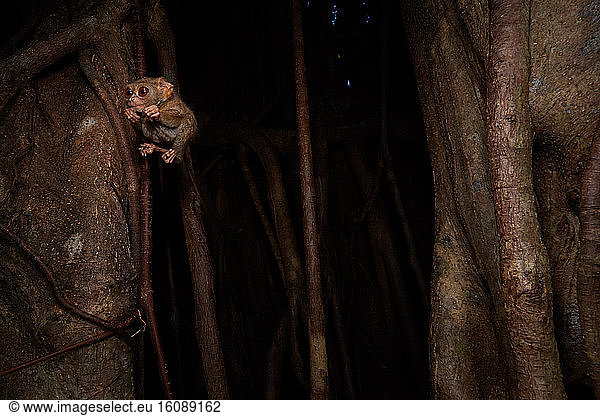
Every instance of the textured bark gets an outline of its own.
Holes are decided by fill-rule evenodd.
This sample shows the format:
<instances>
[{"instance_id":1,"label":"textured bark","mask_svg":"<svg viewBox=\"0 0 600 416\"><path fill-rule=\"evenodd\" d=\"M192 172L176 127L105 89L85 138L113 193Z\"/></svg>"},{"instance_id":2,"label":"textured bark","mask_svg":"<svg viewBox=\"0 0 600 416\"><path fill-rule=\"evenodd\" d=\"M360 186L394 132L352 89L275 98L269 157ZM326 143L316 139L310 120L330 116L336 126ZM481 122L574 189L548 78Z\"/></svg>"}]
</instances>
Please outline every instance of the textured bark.
<instances>
[{"instance_id":1,"label":"textured bark","mask_svg":"<svg viewBox=\"0 0 600 416\"><path fill-rule=\"evenodd\" d=\"M95 344L115 335L114 331L105 331L97 335L74 344L72 344L61 349L37 358L4 371L0 372L0 378L35 365L42 362L67 353L73 351Z\"/></svg>"},{"instance_id":2,"label":"textured bark","mask_svg":"<svg viewBox=\"0 0 600 416\"><path fill-rule=\"evenodd\" d=\"M486 143L484 66L482 59L486 48L478 48L477 36L487 25L487 10L477 14L477 6L472 7L474 19L472 33L448 2L426 1L416 3L406 1L404 5L404 17L420 95L434 176L436 230L435 235L435 257L433 274L430 331L430 362L434 396L466 399L511 397L512 385L512 365L508 351L507 335L498 266L498 247ZM481 350L488 351L491 357L500 357L498 364L491 369L485 359L481 361L477 355ZM467 348L467 354L457 354L463 345L483 345L475 350ZM458 390L453 380L465 380L465 385ZM465 327L464 316L474 317L473 323ZM456 339L447 328L458 328ZM464 247L459 250L446 247L450 241L453 247ZM461 305L458 313L454 313L453 305ZM475 271L466 268L466 264L475 265ZM467 269L469 279L463 279L464 273ZM441 301L447 295L452 301Z\"/></svg>"},{"instance_id":3,"label":"textured bark","mask_svg":"<svg viewBox=\"0 0 600 416\"><path fill-rule=\"evenodd\" d=\"M85 76L92 87L103 107L116 137L116 144L122 159L122 166L127 182L126 194L130 205L127 210L130 235L129 237L134 257L139 268L140 244L140 223L139 210L135 207L139 207L139 191L138 172L134 160L134 148L130 139L134 136L132 129L127 130L126 125L113 99L116 91L111 91L109 85L102 81L107 78L106 74L98 73L97 67L101 66L101 62L95 58L93 52L87 49L79 52L79 62Z\"/></svg>"},{"instance_id":4,"label":"textured bark","mask_svg":"<svg viewBox=\"0 0 600 416\"><path fill-rule=\"evenodd\" d=\"M132 144L124 128L117 93L128 78L131 58L127 51L128 41L121 31L126 26L130 1L103 1L88 4L85 10L74 4L66 15L48 14L23 48L6 57L0 64L2 113L0 129L6 150L0 158L2 185L0 192L2 222L20 238L54 274L60 293L69 304L114 326L134 315L136 305L136 251L133 247L138 231L134 206L137 192L136 167L131 164ZM0 328L3 352L0 368L4 369L58 351L65 351L83 339L101 338L97 326L69 313L55 299L54 290L36 265L18 249L2 243L2 294L0 302L1 321L11 323ZM2 378L0 389L4 398L127 398L133 395L132 353L129 344L119 337L110 337L95 344L72 350Z\"/></svg>"},{"instance_id":5,"label":"textured bark","mask_svg":"<svg viewBox=\"0 0 600 416\"><path fill-rule=\"evenodd\" d=\"M583 175L579 218L581 222L581 243L577 276L579 308L585 349L589 363L589 374L596 399L600 397L600 136L597 135L590 149L590 157Z\"/></svg>"},{"instance_id":6,"label":"textured bark","mask_svg":"<svg viewBox=\"0 0 600 416\"><path fill-rule=\"evenodd\" d=\"M281 317L276 328L271 345L268 352L265 373L266 373L265 388L265 399L276 399L279 397L281 381L281 373L284 355L286 351L286 337L285 335L286 325L289 325L287 317L288 310L286 314Z\"/></svg>"},{"instance_id":7,"label":"textured bark","mask_svg":"<svg viewBox=\"0 0 600 416\"><path fill-rule=\"evenodd\" d=\"M214 286L214 271L208 245L207 237L203 222L200 197L190 180L193 170L189 164L191 159L187 156L184 163L188 164L189 172L182 168L180 173L181 199L181 208L192 278L195 312L195 329L197 341L201 352L205 375L205 379L209 398L214 399L229 399L229 394L226 373L217 321Z\"/></svg>"},{"instance_id":8,"label":"textured bark","mask_svg":"<svg viewBox=\"0 0 600 416\"><path fill-rule=\"evenodd\" d=\"M19 247L35 264L42 273L49 283L51 287L53 296L55 297L59 305L73 315L98 326L107 329L111 329L117 331L126 328L134 319L127 319L122 322L113 323L79 308L66 299L62 292L63 288L59 284L54 274L44 262L15 234L0 223L0 231Z\"/></svg>"},{"instance_id":9,"label":"textured bark","mask_svg":"<svg viewBox=\"0 0 600 416\"><path fill-rule=\"evenodd\" d=\"M583 345L583 337L579 313L579 306L577 296L577 262L580 243L580 226L578 217L572 213L568 205L565 189L565 181L559 173L560 168L552 161L552 157L538 151L534 161L534 183L538 204L539 219L543 237L548 251L552 279L553 309L557 343L565 382L577 382L583 378L587 370L587 361Z\"/></svg>"},{"instance_id":10,"label":"textured bark","mask_svg":"<svg viewBox=\"0 0 600 416\"><path fill-rule=\"evenodd\" d=\"M337 343L339 358L339 364L342 368L341 372L344 384L345 399L356 399L356 394L352 371L352 363L349 351L342 310L342 304L339 293L339 281L334 269L334 257L332 253L334 245L330 224L329 199L330 168L329 159L329 150L325 128L318 126L316 130L315 141L315 169L317 193L318 219L318 227L320 231L320 248L321 262L329 307L335 330L335 336Z\"/></svg>"},{"instance_id":11,"label":"textured bark","mask_svg":"<svg viewBox=\"0 0 600 416\"><path fill-rule=\"evenodd\" d=\"M511 348L514 356L518 398L556 399L565 397L552 319L552 294L548 256L541 237L534 200L532 172L532 132L528 98L530 61L529 50L529 24L530 2L523 0L490 2L490 24L491 32L487 100L488 122L488 142L498 233L500 240L501 277L505 291L505 304Z\"/></svg>"},{"instance_id":12,"label":"textured bark","mask_svg":"<svg viewBox=\"0 0 600 416\"><path fill-rule=\"evenodd\" d=\"M66 23L47 34L43 34L15 53L5 58L0 65L0 110L4 107L23 81L27 80L53 63L65 57L86 47L104 42L102 36L106 34L105 28L113 28L120 23L131 6L130 0L115 0L106 2L99 2L92 9L90 13L82 16L76 21Z\"/></svg>"},{"instance_id":13,"label":"textured bark","mask_svg":"<svg viewBox=\"0 0 600 416\"><path fill-rule=\"evenodd\" d=\"M597 248L584 231L584 222L589 222L588 236L596 235L598 226L587 215L586 196L596 195L597 180L589 180L584 171L593 138L597 137L597 113L600 103L597 66L599 59L597 43L597 5L584 0L558 2L537 0L509 2L427 1L404 2L404 16L422 104L433 167L436 192L436 244L440 241L438 219L448 205L456 207L447 214L462 232L452 233L465 247L489 294L494 312L491 316L499 357L508 365L502 370L506 397L564 397L560 366L569 389L582 384L586 365L582 349L583 304L575 292L577 274L593 274ZM454 391L448 380L458 376L470 381L481 390L485 383L475 367L461 366L441 340L443 332L439 327L458 323L450 314L442 319L440 302L435 301L438 290L456 277L433 273L431 340L438 348L432 349L432 375L436 393ZM440 249L435 258L456 258ZM463 397L473 397L472 391L463 393ZM460 294L461 287L448 289ZM579 278L580 289L587 279Z\"/></svg>"},{"instance_id":14,"label":"textured bark","mask_svg":"<svg viewBox=\"0 0 600 416\"><path fill-rule=\"evenodd\" d=\"M434 247L432 292L431 305L432 309L430 339L431 373L434 397L441 399L474 399L478 398L495 399L507 398L508 389L502 353L498 345L490 296L473 261L467 241L449 207L438 206L436 220L436 239ZM444 185L439 185L440 192Z\"/></svg>"},{"instance_id":15,"label":"textured bark","mask_svg":"<svg viewBox=\"0 0 600 416\"><path fill-rule=\"evenodd\" d=\"M311 399L327 399L329 389L327 354L325 334L325 322L321 286L319 247L319 241L315 203L315 193L313 175L312 153L311 149L306 68L304 61L304 44L302 24L302 12L299 0L292 0L293 41L294 49L296 96L296 106L299 144L301 192L304 230L304 249L305 253L308 307L308 323L310 371Z\"/></svg>"},{"instance_id":16,"label":"textured bark","mask_svg":"<svg viewBox=\"0 0 600 416\"><path fill-rule=\"evenodd\" d=\"M565 152L569 156L566 160L566 176L568 194L570 198L576 197L579 190L580 247L577 268L577 287L580 319L585 350L587 357L587 370L596 399L600 399L600 190L600 136L598 132L598 112L600 108L600 94L595 85L600 82L598 44L598 2L581 1L574 5L566 4L556 11L568 19L569 26L557 32L545 33L550 43L560 35L575 44L576 48L566 48L559 50L562 60L557 62L555 58L546 64L552 78L548 77L551 82L562 74L567 73L569 82L560 96L551 98L554 103L551 107L587 108L585 112L546 111L541 124L545 127L553 127L565 135ZM582 19L584 24L580 29L576 25L577 19ZM581 176L578 175L580 166L585 166ZM577 87L582 80L586 88ZM541 102L541 107L546 106L548 102ZM584 59L571 59L580 56Z\"/></svg>"}]
</instances>

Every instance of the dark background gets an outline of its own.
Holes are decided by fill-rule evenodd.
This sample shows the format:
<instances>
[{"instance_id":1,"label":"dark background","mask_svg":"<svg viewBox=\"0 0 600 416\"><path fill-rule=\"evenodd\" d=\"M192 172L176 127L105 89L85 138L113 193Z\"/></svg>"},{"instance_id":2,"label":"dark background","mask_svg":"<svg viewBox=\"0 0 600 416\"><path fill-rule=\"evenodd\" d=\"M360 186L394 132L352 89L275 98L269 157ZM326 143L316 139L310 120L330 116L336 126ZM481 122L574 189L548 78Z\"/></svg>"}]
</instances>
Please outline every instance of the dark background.
<instances>
[{"instance_id":1,"label":"dark background","mask_svg":"<svg viewBox=\"0 0 600 416\"><path fill-rule=\"evenodd\" d=\"M386 90L390 151L407 218L415 236L420 265L426 277L430 275L433 223L431 171L412 66L404 36L400 12L395 4L386 4L382 15L383 1L326 1L304 1L304 26L313 142L322 138L321 132L341 129L370 132L350 140L363 151L373 178L369 200L360 195L356 173L351 167L344 138L331 143L328 149L330 254L333 259L334 286L341 303L343 335L348 348L348 362L341 362L338 335L334 327L329 298L325 295L331 398L424 398L428 396L427 304L420 302L389 188L381 169L380 125L382 88ZM295 130L295 112L290 3L286 1L201 1L164 1L176 40L181 96L197 114L205 113L218 123L284 130ZM201 131L191 149L203 196L212 255L214 261L218 317L232 398L264 398L266 359L277 320L285 304L285 294L277 268L240 169L234 144L216 145L202 136ZM154 162L154 266L155 298L175 392L178 398L205 397L201 361L193 330L194 318L186 250L178 204L175 175L168 168L159 172ZM382 295L369 236L371 210L379 208L396 243L392 251L397 256L413 313L410 318L420 338L411 340L403 330L402 317L386 322L381 304ZM283 170L290 212L301 248L302 222L296 147L277 154ZM25 20L30 6L54 8L54 2L22 1L2 14L0 26L1 40L8 39ZM307 398L307 385L292 374L288 359L284 359L280 398ZM145 390L148 399L162 395L151 350L147 341ZM256 158L250 160L260 190L266 195L264 175ZM343 380L342 367L350 369L353 394ZM149 75L159 75L149 47ZM385 35L389 41L386 55L382 58L381 44ZM306 339L302 339L302 354L307 364ZM382 62L385 66L386 82L382 87Z\"/></svg>"}]
</instances>

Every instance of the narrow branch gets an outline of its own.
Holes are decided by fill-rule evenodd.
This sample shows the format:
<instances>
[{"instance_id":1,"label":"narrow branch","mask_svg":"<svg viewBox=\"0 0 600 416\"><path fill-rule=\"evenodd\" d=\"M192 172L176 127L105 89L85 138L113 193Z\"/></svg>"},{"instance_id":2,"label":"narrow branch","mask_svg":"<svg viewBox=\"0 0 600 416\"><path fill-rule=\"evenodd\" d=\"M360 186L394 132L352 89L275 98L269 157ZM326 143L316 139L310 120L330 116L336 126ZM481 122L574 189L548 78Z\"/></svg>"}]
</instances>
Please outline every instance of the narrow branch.
<instances>
[{"instance_id":1,"label":"narrow branch","mask_svg":"<svg viewBox=\"0 0 600 416\"><path fill-rule=\"evenodd\" d=\"M203 216L201 196L197 186L190 151L187 149L183 166L179 173L180 189L180 201L194 294L196 337L201 352L209 398L229 399L229 391L217 320L214 287L214 270L210 254ZM178 76L174 37L165 12L160 1L151 1L145 2L147 17L147 33L155 49L161 73L178 89ZM215 161L205 169L206 173L217 162Z\"/></svg>"},{"instance_id":2,"label":"narrow branch","mask_svg":"<svg viewBox=\"0 0 600 416\"><path fill-rule=\"evenodd\" d=\"M269 219L261 199L249 165L247 146L241 145L238 148L238 159L240 163L242 172L246 181L248 187L256 209L270 244L282 278L286 277L280 248L275 236L272 225Z\"/></svg>"},{"instance_id":3,"label":"narrow branch","mask_svg":"<svg viewBox=\"0 0 600 416\"><path fill-rule=\"evenodd\" d=\"M140 216L140 262L139 266L140 278L140 304L148 320L149 331L156 358L163 391L167 399L173 399L173 394L171 389L166 360L160 336L153 298L152 275L152 202L149 158L144 158L142 162L140 182L140 200L139 204ZM134 37L136 74L139 79L146 75L146 63L140 12L141 14L140 0L135 0L134 17Z\"/></svg>"},{"instance_id":4,"label":"narrow branch","mask_svg":"<svg viewBox=\"0 0 600 416\"><path fill-rule=\"evenodd\" d=\"M305 64L304 59L304 42L302 24L302 13L300 0L292 0L293 41L294 51L296 95L296 105L299 142L301 193L303 216L308 305L308 314L311 399L327 399L329 386L327 355L325 333L325 322L321 287L319 245L315 200L315 194L309 120L308 95Z\"/></svg>"},{"instance_id":5,"label":"narrow branch","mask_svg":"<svg viewBox=\"0 0 600 416\"><path fill-rule=\"evenodd\" d=\"M80 309L71 303L64 297L57 281L53 273L50 269L27 245L24 241L4 225L0 223L0 230L14 241L24 253L32 259L38 268L43 273L50 284L54 295L60 305L72 314L101 327L113 330L121 329L129 325L133 320L130 318L122 323L114 324L99 317L91 314Z\"/></svg>"},{"instance_id":6,"label":"narrow branch","mask_svg":"<svg viewBox=\"0 0 600 416\"><path fill-rule=\"evenodd\" d=\"M195 312L196 337L201 352L209 398L228 399L229 395L226 373L216 315L216 310L214 286L214 271L201 209L200 195L196 193L195 188L191 182L194 177L182 168L180 174L181 209L187 248L192 277ZM184 163L189 166L189 172L193 172L188 148Z\"/></svg>"},{"instance_id":7,"label":"narrow branch","mask_svg":"<svg viewBox=\"0 0 600 416\"><path fill-rule=\"evenodd\" d=\"M10 369L0 372L0 378L2 377L32 366L39 363L69 352L75 350L98 343L116 334L112 331L106 331L75 344L73 344L61 349L21 364Z\"/></svg>"},{"instance_id":8,"label":"narrow branch","mask_svg":"<svg viewBox=\"0 0 600 416\"><path fill-rule=\"evenodd\" d=\"M342 376L345 384L343 397L349 399L356 398L352 372L352 361L348 351L347 341L341 303L338 286L336 282L336 273L333 265L334 257L331 253L332 248L336 248L332 238L332 232L329 223L329 186L330 180L329 175L330 165L329 161L330 157L329 148L327 140L326 129L318 125L315 143L315 170L319 212L320 248L322 272L330 310L334 325L339 355L339 363L342 368Z\"/></svg>"},{"instance_id":9,"label":"narrow branch","mask_svg":"<svg viewBox=\"0 0 600 416\"><path fill-rule=\"evenodd\" d=\"M288 324L291 358L295 376L301 384L305 384L304 366L302 356L300 352L297 330L299 326L299 312L301 288L303 276L301 259L292 222L280 163L271 144L264 135L259 139L252 133L244 136L241 140L256 153L264 169L267 181L268 196L278 244L280 248L284 271L283 281L288 299L289 317Z\"/></svg>"},{"instance_id":10,"label":"narrow branch","mask_svg":"<svg viewBox=\"0 0 600 416\"><path fill-rule=\"evenodd\" d=\"M283 358L287 345L285 334L285 330L288 319L289 310L286 310L279 319L272 341L271 345L267 354L265 390L265 398L268 400L277 399L280 391Z\"/></svg>"}]
</instances>

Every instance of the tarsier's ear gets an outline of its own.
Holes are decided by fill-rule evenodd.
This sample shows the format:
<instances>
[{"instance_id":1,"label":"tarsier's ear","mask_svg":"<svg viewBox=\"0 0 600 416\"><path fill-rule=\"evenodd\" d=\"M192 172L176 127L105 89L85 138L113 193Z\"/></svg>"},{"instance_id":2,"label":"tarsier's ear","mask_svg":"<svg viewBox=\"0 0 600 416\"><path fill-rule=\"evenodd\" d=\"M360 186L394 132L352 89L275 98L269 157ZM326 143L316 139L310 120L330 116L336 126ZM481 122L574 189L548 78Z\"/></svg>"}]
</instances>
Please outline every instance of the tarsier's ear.
<instances>
[{"instance_id":1,"label":"tarsier's ear","mask_svg":"<svg viewBox=\"0 0 600 416\"><path fill-rule=\"evenodd\" d=\"M163 98L162 99L164 100L168 98L173 92L173 85L167 81L164 77L160 77L159 79L158 77L158 89Z\"/></svg>"}]
</instances>

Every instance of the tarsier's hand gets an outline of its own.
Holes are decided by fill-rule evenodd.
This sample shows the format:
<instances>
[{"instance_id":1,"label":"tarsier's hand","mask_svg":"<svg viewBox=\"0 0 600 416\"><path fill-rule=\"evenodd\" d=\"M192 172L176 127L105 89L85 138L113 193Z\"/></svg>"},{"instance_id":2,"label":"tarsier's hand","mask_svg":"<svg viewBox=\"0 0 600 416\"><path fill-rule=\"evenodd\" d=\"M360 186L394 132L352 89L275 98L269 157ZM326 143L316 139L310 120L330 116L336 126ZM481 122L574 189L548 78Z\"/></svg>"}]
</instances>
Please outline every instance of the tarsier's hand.
<instances>
[{"instance_id":1,"label":"tarsier's hand","mask_svg":"<svg viewBox=\"0 0 600 416\"><path fill-rule=\"evenodd\" d=\"M159 109L156 105L151 105L143 109L145 115L149 118L152 119L156 119L158 118L160 114Z\"/></svg>"},{"instance_id":2,"label":"tarsier's hand","mask_svg":"<svg viewBox=\"0 0 600 416\"><path fill-rule=\"evenodd\" d=\"M144 157L150 154L152 154L157 147L153 144L149 143L142 143L139 148L139 150L142 156L144 156Z\"/></svg>"},{"instance_id":3,"label":"tarsier's hand","mask_svg":"<svg viewBox=\"0 0 600 416\"><path fill-rule=\"evenodd\" d=\"M170 148L167 152L163 153L162 157L165 163L172 163L175 158L176 154L175 150L171 149Z\"/></svg>"},{"instance_id":4,"label":"tarsier's hand","mask_svg":"<svg viewBox=\"0 0 600 416\"><path fill-rule=\"evenodd\" d=\"M128 120L132 122L136 122L140 120L142 118L136 113L141 109L138 107L129 107L125 109L125 114Z\"/></svg>"}]
</instances>

